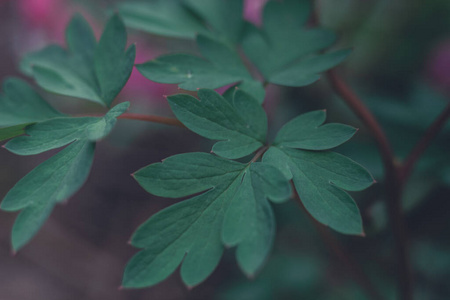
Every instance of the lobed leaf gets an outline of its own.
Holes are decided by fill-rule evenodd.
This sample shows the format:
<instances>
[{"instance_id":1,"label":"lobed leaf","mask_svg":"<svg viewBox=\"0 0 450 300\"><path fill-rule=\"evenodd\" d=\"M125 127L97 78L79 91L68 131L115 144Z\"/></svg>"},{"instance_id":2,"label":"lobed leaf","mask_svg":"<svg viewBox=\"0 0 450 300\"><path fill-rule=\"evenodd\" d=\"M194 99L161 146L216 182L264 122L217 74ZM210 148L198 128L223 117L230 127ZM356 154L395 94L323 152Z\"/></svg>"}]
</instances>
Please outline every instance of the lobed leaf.
<instances>
[{"instance_id":1,"label":"lobed leaf","mask_svg":"<svg viewBox=\"0 0 450 300\"><path fill-rule=\"evenodd\" d=\"M17 183L7 194L1 204L1 209L8 211L24 210L19 215L14 225L12 235L12 243L14 251L18 250L28 242L36 233L48 217L55 204L70 197L80 188L87 178L93 159L95 144L86 140L74 142L66 148L34 169Z\"/></svg>"},{"instance_id":2,"label":"lobed leaf","mask_svg":"<svg viewBox=\"0 0 450 300\"><path fill-rule=\"evenodd\" d=\"M68 117L62 118L57 118L39 123L31 126L26 129L27 136L18 137L8 142L5 146L6 149L13 153L20 155L33 155L61 147L78 140L86 140L94 142L103 138L112 130L116 122L116 118L127 110L129 106L128 101L117 105L113 108L103 117L84 117L72 118Z\"/></svg>"},{"instance_id":3,"label":"lobed leaf","mask_svg":"<svg viewBox=\"0 0 450 300\"><path fill-rule=\"evenodd\" d=\"M323 111L315 111L303 114L295 118L283 126L278 133L274 142L274 145L307 150L327 150L338 146L347 141L355 134L357 130L351 126L334 123L330 123L322 125L325 121L327 112Z\"/></svg>"},{"instance_id":4,"label":"lobed leaf","mask_svg":"<svg viewBox=\"0 0 450 300\"><path fill-rule=\"evenodd\" d=\"M131 46L124 52L126 44L126 30L120 18L116 15L110 18L98 44L92 30L84 18L80 15L75 15L66 29L66 41L68 46L67 50L55 45L49 46L41 50L27 55L21 62L21 68L24 73L35 78L36 82L47 91L63 95L85 99L104 105L109 106L128 80L133 67L135 56L135 46Z\"/></svg>"},{"instance_id":5,"label":"lobed leaf","mask_svg":"<svg viewBox=\"0 0 450 300\"><path fill-rule=\"evenodd\" d=\"M121 3L118 7L119 12L123 17L127 26L154 34L171 37L193 39L199 34L214 36L219 36L232 42L237 42L241 36L244 23L242 18L243 12L243 0L237 0L160 0L149 2L139 2Z\"/></svg>"},{"instance_id":6,"label":"lobed leaf","mask_svg":"<svg viewBox=\"0 0 450 300\"><path fill-rule=\"evenodd\" d=\"M242 42L245 53L261 72L267 81L277 84L289 86L302 86L310 84L319 79L319 74L335 66L344 60L351 51L344 50L323 54L316 53L334 44L336 37L333 32L322 29L313 29L305 30L304 25L310 13L310 0L294 0L276 1L272 0L267 3L263 12L263 28L261 29L249 24L246 28Z\"/></svg>"},{"instance_id":7,"label":"lobed leaf","mask_svg":"<svg viewBox=\"0 0 450 300\"><path fill-rule=\"evenodd\" d=\"M264 262L271 248L274 232L273 214L267 198L275 199L280 202L290 196L290 188L288 182L276 168L263 163L243 164L224 159L211 154L197 153L189 153L169 157L161 163L153 164L138 171L134 176L144 189L156 195L170 197L180 197L202 192L201 194L171 206L154 215L137 230L131 240L133 245L144 249L132 258L126 268L123 281L124 287L141 287L154 285L166 278L182 263L181 274L184 283L189 286L194 286L208 277L217 265L223 253L223 243L236 246L238 263L247 274L251 275L259 269Z\"/></svg>"},{"instance_id":8,"label":"lobed leaf","mask_svg":"<svg viewBox=\"0 0 450 300\"><path fill-rule=\"evenodd\" d=\"M357 163L342 155L328 151L309 151L313 150L326 150L338 146L352 137L355 132L354 128L339 124L328 124L321 126L325 120L325 111L314 111L300 116L287 123L279 132L272 147L264 154L263 161L277 167L287 178L292 179L300 199L307 210L315 219L339 232L346 234L363 234L362 222L358 207L352 198L344 191L360 191L370 186L374 181L369 172Z\"/></svg>"},{"instance_id":9,"label":"lobed leaf","mask_svg":"<svg viewBox=\"0 0 450 300\"><path fill-rule=\"evenodd\" d=\"M180 94L168 97L169 104L177 118L187 127L191 130L207 138L220 141L213 146L213 152L220 156L233 159L243 157L250 154L262 146L265 142L267 131L267 117L261 105L254 99L243 91L237 89L233 96L233 103L228 102L225 98L212 90L202 89L198 91L199 100L190 95Z\"/></svg>"},{"instance_id":10,"label":"lobed leaf","mask_svg":"<svg viewBox=\"0 0 450 300\"><path fill-rule=\"evenodd\" d=\"M173 84L178 84L180 88L187 90L194 91L200 88L208 88L213 89L239 82L239 87L253 95L262 103L265 93L261 83L254 80L243 63L239 55L233 47L225 43L200 34L197 38L197 44L204 59L196 56L185 54L174 54L164 55L143 64L137 65L138 70L147 78L155 82Z\"/></svg>"}]
</instances>

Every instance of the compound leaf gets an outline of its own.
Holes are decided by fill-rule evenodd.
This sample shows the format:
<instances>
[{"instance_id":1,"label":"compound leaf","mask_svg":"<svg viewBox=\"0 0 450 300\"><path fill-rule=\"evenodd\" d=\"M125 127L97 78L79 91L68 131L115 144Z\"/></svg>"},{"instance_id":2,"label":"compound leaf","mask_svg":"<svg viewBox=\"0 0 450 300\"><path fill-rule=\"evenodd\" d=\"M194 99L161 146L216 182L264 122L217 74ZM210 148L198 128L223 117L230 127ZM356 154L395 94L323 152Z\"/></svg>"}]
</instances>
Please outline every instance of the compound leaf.
<instances>
[{"instance_id":1,"label":"compound leaf","mask_svg":"<svg viewBox=\"0 0 450 300\"><path fill-rule=\"evenodd\" d=\"M345 156L329 151L309 151L313 150L323 150L332 148L348 140L356 132L353 128L338 124L329 124L321 126L325 119L325 111L315 111L297 117L282 128L276 138L274 144L263 156L263 161L277 167L287 178L292 179L298 194L304 206L315 219L339 232L346 234L363 234L362 222L358 207L352 198L344 191L360 191L370 186L374 181L368 171L358 164Z\"/></svg>"},{"instance_id":2,"label":"compound leaf","mask_svg":"<svg viewBox=\"0 0 450 300\"><path fill-rule=\"evenodd\" d=\"M49 215L55 204L70 197L80 188L87 178L93 159L95 144L86 140L74 142L63 150L34 169L16 184L7 194L1 204L2 210L11 211L23 210L19 215L14 225L12 235L12 243L14 251L16 251L26 244L35 234Z\"/></svg>"},{"instance_id":3,"label":"compound leaf","mask_svg":"<svg viewBox=\"0 0 450 300\"><path fill-rule=\"evenodd\" d=\"M182 261L181 276L186 285L194 286L208 277L217 265L223 253L224 243L238 247L237 254L239 265L248 274L252 274L260 268L270 250L274 233L274 226L273 214L267 200L269 198L279 202L289 197L290 189L288 182L280 172L272 166L261 163L244 164L224 159L211 154L199 153L189 153L169 157L161 163L153 164L140 170L134 175L139 184L150 193L165 197L182 197L197 193L201 194L171 206L154 215L135 232L131 241L134 246L144 249L132 258L126 268L123 281L124 287L141 287L154 285L163 280L173 272ZM238 216L233 215L235 211L239 212Z\"/></svg>"},{"instance_id":4,"label":"compound leaf","mask_svg":"<svg viewBox=\"0 0 450 300\"><path fill-rule=\"evenodd\" d=\"M240 88L248 92L262 102L265 94L264 89L261 83L254 80L243 63L239 55L233 47L225 43L200 34L197 38L197 44L204 58L186 54L174 54L164 55L143 64L137 65L138 70L147 78L155 82L173 84L178 84L180 88L187 90L194 91L200 88L206 88L215 89L230 84L240 82Z\"/></svg>"},{"instance_id":5,"label":"compound leaf","mask_svg":"<svg viewBox=\"0 0 450 300\"><path fill-rule=\"evenodd\" d=\"M231 103L219 94L212 90L202 89L198 91L199 100L192 96L184 94L179 94L168 97L169 104L177 118L187 127L191 130L207 138L220 141L213 146L213 152L220 156L233 159L243 157L250 154L262 146L265 142L267 130L267 117L261 105L254 99L246 93L237 88L233 97L233 103Z\"/></svg>"},{"instance_id":6,"label":"compound leaf","mask_svg":"<svg viewBox=\"0 0 450 300\"><path fill-rule=\"evenodd\" d=\"M52 45L26 56L21 63L21 68L24 73L35 78L36 82L47 91L63 95L86 99L104 105L109 106L128 80L133 67L135 56L135 46L131 46L124 52L126 44L126 31L121 19L116 15L109 20L99 43L97 44L93 31L81 15L75 15L66 29L67 50L56 45Z\"/></svg>"},{"instance_id":7,"label":"compound leaf","mask_svg":"<svg viewBox=\"0 0 450 300\"><path fill-rule=\"evenodd\" d=\"M108 135L116 123L116 118L127 110L129 106L128 101L117 105L113 108L103 117L85 117L71 118L69 117L57 118L39 123L31 126L26 129L27 136L18 137L8 142L5 146L6 149L18 155L31 155L40 153L61 147L78 140L83 140L96 141Z\"/></svg>"},{"instance_id":8,"label":"compound leaf","mask_svg":"<svg viewBox=\"0 0 450 300\"><path fill-rule=\"evenodd\" d=\"M332 45L336 39L335 34L330 31L322 29L313 29L305 30L304 25L310 13L310 1L304 0L295 0L273 1L268 2L264 8L263 17L264 28L260 29L248 23L242 42L245 53L261 72L267 81L277 84L289 86L302 86L310 84L319 79L319 73L336 66L346 58L350 51L345 50L319 55L318 52Z\"/></svg>"}]
</instances>

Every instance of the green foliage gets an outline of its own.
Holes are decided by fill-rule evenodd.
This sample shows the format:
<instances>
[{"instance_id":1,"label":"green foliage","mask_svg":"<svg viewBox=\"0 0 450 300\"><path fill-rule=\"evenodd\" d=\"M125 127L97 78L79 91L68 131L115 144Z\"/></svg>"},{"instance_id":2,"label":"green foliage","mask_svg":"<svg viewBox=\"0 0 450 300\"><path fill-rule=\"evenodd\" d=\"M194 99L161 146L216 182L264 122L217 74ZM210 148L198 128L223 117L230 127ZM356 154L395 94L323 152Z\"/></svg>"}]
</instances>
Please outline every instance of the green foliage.
<instances>
[{"instance_id":1,"label":"green foliage","mask_svg":"<svg viewBox=\"0 0 450 300\"><path fill-rule=\"evenodd\" d=\"M63 150L34 169L17 183L6 195L1 204L1 209L8 211L22 211L17 218L12 231L12 245L15 252L26 244L37 232L51 212L55 204L68 199L77 191L87 179L93 159L96 141L106 136L112 129L118 116L127 110L129 103L121 103L112 109L103 117L91 117L79 118L61 117L38 123L26 129L27 136L16 137L8 142L5 146L7 150L20 155L32 155L71 144Z\"/></svg>"},{"instance_id":2,"label":"green foliage","mask_svg":"<svg viewBox=\"0 0 450 300\"><path fill-rule=\"evenodd\" d=\"M310 150L327 150L343 143L352 137L356 130L351 127L340 124L328 124L321 126L325 119L325 111L316 111L301 115L287 123L279 132L272 147L264 154L263 161L270 163L279 168L287 178L292 179L302 203L311 215L320 222L344 234L363 234L362 222L358 207L351 197L345 191L360 191L370 186L374 181L371 175L363 167L351 160L339 154L327 151L306 151Z\"/></svg>"},{"instance_id":3,"label":"green foliage","mask_svg":"<svg viewBox=\"0 0 450 300\"><path fill-rule=\"evenodd\" d=\"M4 95L0 96L0 141L4 140L23 134L26 126L42 121L58 117L62 117L64 115L55 110L40 97L28 84L21 80L14 78L8 78L3 84Z\"/></svg>"},{"instance_id":4,"label":"green foliage","mask_svg":"<svg viewBox=\"0 0 450 300\"><path fill-rule=\"evenodd\" d=\"M206 36L199 35L196 40L200 51L206 60L193 55L181 54L172 54L161 56L151 61L137 66L138 70L146 77L154 82L177 84L183 89L194 91L200 88L218 88L233 83L240 82L240 88L249 92L261 102L263 101L265 93L261 83L253 79L235 49L225 43Z\"/></svg>"},{"instance_id":5,"label":"green foliage","mask_svg":"<svg viewBox=\"0 0 450 300\"><path fill-rule=\"evenodd\" d=\"M217 0L158 0L151 2L133 2L120 4L118 8L126 23L129 27L155 34L171 37L194 39L197 34L205 34L213 36L219 36L230 41L235 42L239 40L244 24L242 17L243 13L243 0L231 0L227 1Z\"/></svg>"},{"instance_id":6,"label":"green foliage","mask_svg":"<svg viewBox=\"0 0 450 300\"><path fill-rule=\"evenodd\" d=\"M130 46L124 53L127 38L125 28L120 18L116 15L109 20L98 44L92 30L82 16L76 15L71 21L66 31L67 50L56 45L52 45L26 56L21 63L21 68L24 73L35 78L38 85L51 92L63 95L86 99L104 105L109 106L128 80L133 67L135 56L135 45Z\"/></svg>"},{"instance_id":7,"label":"green foliage","mask_svg":"<svg viewBox=\"0 0 450 300\"><path fill-rule=\"evenodd\" d=\"M181 276L186 285L195 286L211 274L221 258L224 245L237 247L236 255L239 266L248 276L253 276L267 258L274 238L275 223L273 213L267 199L277 202L285 201L291 194L288 180L292 178L305 206L314 217L338 231L349 234L362 234L362 226L358 208L350 196L341 189L360 190L371 185L373 180L369 173L356 163L336 153L299 150L287 147L327 150L346 141L356 132L354 128L338 124L329 124L319 127L325 120L325 111L312 112L301 116L286 124L277 137L275 143L264 156L264 162L255 162L258 156L246 164L225 159L242 158L263 147L265 143L267 128L267 119L260 105L246 93L238 89L227 93L225 98L212 90L202 89L198 93L199 99L186 95L170 96L168 100L177 118L191 130L210 139L223 140L214 145L213 151L222 158L211 154L195 153L177 155L139 170L134 176L145 190L157 196L178 198L200 193L199 195L174 205L154 215L137 230L131 241L132 245L144 249L131 259L126 268L123 283L124 287L141 287L154 285L166 278L182 263Z\"/></svg>"},{"instance_id":8,"label":"green foliage","mask_svg":"<svg viewBox=\"0 0 450 300\"><path fill-rule=\"evenodd\" d=\"M320 222L344 234L363 235L360 213L354 201L345 191L359 191L373 184L372 176L362 167L350 159L329 150L349 140L357 132L354 128L340 124L324 124L326 116L325 111L315 111L299 116L288 123L281 129L272 144L267 143L268 119L262 105L265 95L264 86L268 83L290 86L305 86L317 80L322 72L334 67L347 57L349 50L322 53L337 40L331 31L320 29L304 29L311 10L308 0L269 1L264 10L264 25L260 29L243 21L243 0L167 0L144 3L128 3L118 6L126 22L131 27L166 36L195 39L202 57L186 54L167 54L136 67L148 79L161 83L176 84L184 90L197 91L197 97L178 93L167 98L173 113L189 130L215 142L211 153L186 153L173 156L143 168L134 174L135 179L148 193L167 198L188 198L157 213L138 228L131 240L132 245L141 249L127 265L123 280L123 287L143 287L155 285L169 276L179 265L183 282L190 288L204 281L216 268L226 247L236 247L236 260L241 270L249 277L253 277L268 259L275 239L276 224L271 202L280 203L292 197L291 180L307 211ZM106 137L129 106L128 102L118 104L101 117L70 117L55 110L24 82L11 78L4 85L4 94L0 99L0 140L11 139L4 147L16 155L32 155L59 148L66 147L30 172L11 189L0 206L5 211L20 211L13 228L12 244L15 251L24 246L36 233L48 217L56 204L73 196L87 179L93 160L96 142ZM110 107L130 76L135 58L134 44L126 49L127 41L126 28L117 14L109 19L99 42L82 16L74 16L66 30L67 49L54 45L26 56L21 63L22 71L35 79L39 86L52 93L85 99ZM234 85L221 95L213 90L227 85ZM240 46L254 66L249 68L246 59L241 56Z\"/></svg>"},{"instance_id":9,"label":"green foliage","mask_svg":"<svg viewBox=\"0 0 450 300\"><path fill-rule=\"evenodd\" d=\"M198 91L199 100L191 96L182 94L172 96L168 98L169 103L176 117L191 130L207 138L220 141L214 145L212 151L222 157L234 159L243 157L250 154L262 146L265 142L267 131L267 118L265 113L261 106L249 95L237 88L230 103L217 93L211 90L203 89Z\"/></svg>"},{"instance_id":10,"label":"green foliage","mask_svg":"<svg viewBox=\"0 0 450 300\"><path fill-rule=\"evenodd\" d=\"M250 93L262 103L265 94L261 83L253 79L240 57L236 43L230 43L230 39L241 43L248 57L260 71L266 82L287 86L304 86L312 83L320 78L319 74L339 64L348 56L351 50L341 50L323 54L316 53L329 47L335 42L336 38L334 34L328 30L318 29L305 30L304 25L310 12L309 1L288 0L283 2L269 1L264 10L264 26L261 30L250 24L243 26L242 19L238 22L230 22L228 11L232 6L242 5L241 1L184 1L204 18L209 17L211 24L216 24L215 28L226 28L230 31L227 39L213 37L201 31L196 40L199 49L204 58L186 54L176 54L164 55L138 66L139 71L150 80L161 83L178 84L180 88L193 91L200 88L216 88L234 83L239 83L239 87ZM230 19L234 20L236 16L232 14ZM174 5L168 3L164 5ZM227 8L222 8L226 4Z\"/></svg>"},{"instance_id":11,"label":"green foliage","mask_svg":"<svg viewBox=\"0 0 450 300\"><path fill-rule=\"evenodd\" d=\"M330 47L337 39L333 32L322 29L313 29L305 30L304 25L310 14L310 1L287 0L283 1L269 1L264 8L263 17L264 24L262 30L252 25L247 26L242 43L245 53L256 66L268 82L288 86L302 86L310 84L319 79L319 73L327 70L335 66L344 60L350 52L349 50L342 50L320 55L315 53Z\"/></svg>"},{"instance_id":12,"label":"green foliage","mask_svg":"<svg viewBox=\"0 0 450 300\"><path fill-rule=\"evenodd\" d=\"M287 180L272 166L262 163L243 164L217 157L211 154L191 153L170 157L163 162L151 165L137 172L134 177L148 192L165 197L181 197L203 192L199 195L172 206L153 216L137 230L132 239L132 245L146 249L136 255L129 263L126 269L123 283L125 287L140 287L153 285L164 279L174 271L184 258L181 270L183 281L189 286L196 285L205 279L216 267L223 253L223 245L238 246L237 253L238 263L247 274L252 275L258 270L267 257L273 240L275 223L267 198L278 202L287 198L291 194Z\"/></svg>"}]
</instances>

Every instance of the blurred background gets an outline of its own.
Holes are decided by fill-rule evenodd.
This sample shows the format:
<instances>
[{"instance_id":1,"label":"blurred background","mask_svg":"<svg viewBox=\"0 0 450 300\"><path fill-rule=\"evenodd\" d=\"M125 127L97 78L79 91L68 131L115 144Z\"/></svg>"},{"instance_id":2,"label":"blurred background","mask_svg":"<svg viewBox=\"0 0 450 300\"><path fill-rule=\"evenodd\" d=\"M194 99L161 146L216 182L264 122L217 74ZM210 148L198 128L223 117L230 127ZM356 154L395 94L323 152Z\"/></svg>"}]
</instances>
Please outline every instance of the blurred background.
<instances>
[{"instance_id":1,"label":"blurred background","mask_svg":"<svg viewBox=\"0 0 450 300\"><path fill-rule=\"evenodd\" d=\"M151 215L175 202L146 194L129 175L140 168L174 154L193 151L210 151L211 143L186 130L159 125L121 120L111 136L98 145L93 168L88 181L80 191L64 205L57 206L49 220L31 242L13 258L10 248L10 233L16 214L0 211L0 298L6 300L101 299L219 299L223 300L315 299L369 299L363 290L354 282L343 264L324 243L309 218L292 202L275 206L278 232L272 256L259 276L249 281L236 266L233 249L229 249L215 272L206 282L189 291L183 285L177 272L155 287L138 290L118 290L125 264L137 250L126 244L134 230ZM339 33L340 39L337 48L353 47L354 53L338 70L372 110L384 127L399 159L403 158L447 103L450 95L450 0L319 0L318 5L320 24ZM327 108L328 121L343 122L361 129L353 140L337 149L368 168L380 183L363 192L353 194L362 212L367 237L363 238L344 236L331 233L363 268L385 299L395 299L395 272L392 251L392 241L383 202L383 175L380 160L374 144L366 130L332 91L327 80L323 79L307 88L282 88L269 86L265 107L269 115L270 126L275 131L290 118L310 110ZM415 299L450 299L450 198L450 123L420 161L407 187L403 201L409 232ZM18 64L24 53L37 50L50 43L64 44L64 29L70 18L76 11L82 13L94 28L98 36L108 15L119 1L95 0L0 0L0 81L10 76L26 78L19 73ZM172 115L163 95L178 93L177 86L151 83L134 70L130 80L116 101L132 101L131 111L168 116ZM129 42L137 45L137 64L168 52L197 53L193 42L165 38L129 30ZM6 151L0 151L0 197L4 196L15 183L33 168L53 154L49 153L31 157L18 157ZM96 112L98 107L88 102L49 94L35 87L45 98L63 112ZM263 0L246 0L245 18L260 25Z\"/></svg>"}]
</instances>

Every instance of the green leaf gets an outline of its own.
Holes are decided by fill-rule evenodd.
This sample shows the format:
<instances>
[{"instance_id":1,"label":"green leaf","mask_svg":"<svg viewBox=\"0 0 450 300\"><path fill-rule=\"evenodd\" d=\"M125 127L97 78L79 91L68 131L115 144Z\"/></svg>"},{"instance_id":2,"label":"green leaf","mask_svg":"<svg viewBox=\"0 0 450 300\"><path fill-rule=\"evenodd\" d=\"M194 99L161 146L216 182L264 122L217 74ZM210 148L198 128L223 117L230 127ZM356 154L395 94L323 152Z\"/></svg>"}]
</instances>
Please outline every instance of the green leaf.
<instances>
[{"instance_id":1,"label":"green leaf","mask_svg":"<svg viewBox=\"0 0 450 300\"><path fill-rule=\"evenodd\" d=\"M123 3L118 6L119 11L123 17L127 26L136 29L159 35L179 38L194 39L197 34L204 34L212 36L217 36L232 42L237 42L241 36L244 23L242 18L243 12L243 0L183 0L160 0L149 2L139 2Z\"/></svg>"},{"instance_id":2,"label":"green leaf","mask_svg":"<svg viewBox=\"0 0 450 300\"><path fill-rule=\"evenodd\" d=\"M131 46L124 52L126 44L126 31L121 19L116 15L109 20L98 45L90 27L81 15L75 15L66 29L67 50L55 45L48 46L42 50L27 55L21 62L21 68L24 73L35 78L36 82L44 89L53 93L85 99L104 105L109 106L128 80L133 67L135 56L135 46Z\"/></svg>"},{"instance_id":3,"label":"green leaf","mask_svg":"<svg viewBox=\"0 0 450 300\"><path fill-rule=\"evenodd\" d=\"M233 103L230 103L224 98L213 90L202 89L198 91L199 100L190 95L180 94L168 97L169 104L177 118L187 127L191 130L207 138L220 141L213 146L213 152L220 156L233 159L243 157L252 153L262 146L265 142L267 131L267 118L263 109L256 100L244 92L238 89L234 92Z\"/></svg>"},{"instance_id":4,"label":"green leaf","mask_svg":"<svg viewBox=\"0 0 450 300\"><path fill-rule=\"evenodd\" d=\"M181 5L180 1L162 0L150 2L139 2L121 3L118 7L119 12L124 19L125 23L128 27L148 32L154 34L170 37L193 39L199 33L206 34L208 31L202 22L193 14L183 6Z\"/></svg>"},{"instance_id":5,"label":"green leaf","mask_svg":"<svg viewBox=\"0 0 450 300\"><path fill-rule=\"evenodd\" d=\"M95 144L86 140L73 143L63 150L34 169L16 184L7 194L1 204L1 209L8 211L24 210L19 215L14 225L12 235L12 242L14 251L16 251L26 244L35 234L49 215L53 207L56 203L64 200L70 197L80 188L87 178L93 159Z\"/></svg>"},{"instance_id":6,"label":"green leaf","mask_svg":"<svg viewBox=\"0 0 450 300\"><path fill-rule=\"evenodd\" d=\"M261 103L264 99L264 89L261 83L254 80L243 63L239 55L234 48L222 42L200 34L197 38L197 43L201 53L205 59L196 56L185 54L174 54L164 55L143 64L137 65L138 70L147 78L155 82L173 84L178 84L180 88L187 90L194 91L200 88L206 88L215 89L230 84L240 82L240 88L259 98L258 99Z\"/></svg>"},{"instance_id":7,"label":"green leaf","mask_svg":"<svg viewBox=\"0 0 450 300\"><path fill-rule=\"evenodd\" d=\"M308 211L315 219L337 231L346 234L350 234L363 235L362 221L359 210L353 199L343 190L352 191L360 191L370 186L374 181L372 177L367 170L355 162L337 153L326 151L311 151L291 149L283 146L272 147L263 155L263 161L271 164L279 168L288 178L292 178L297 191L303 204Z\"/></svg>"},{"instance_id":8,"label":"green leaf","mask_svg":"<svg viewBox=\"0 0 450 300\"><path fill-rule=\"evenodd\" d=\"M68 118L70 117L57 118L39 123L29 127L26 130L27 136L18 137L8 142L5 146L6 149L18 155L31 155L41 153L46 151L64 146L75 141L82 140L96 141L101 139L108 135L116 123L116 118L127 110L129 106L128 101L117 105L113 108L103 117L90 117Z\"/></svg>"},{"instance_id":9,"label":"green leaf","mask_svg":"<svg viewBox=\"0 0 450 300\"><path fill-rule=\"evenodd\" d=\"M329 123L325 125L321 125L325 122L327 112L323 111L315 111L300 115L289 122L279 131L274 142L278 146L282 146L307 150L327 150L338 146L347 141L355 134L357 130L351 126L334 123Z\"/></svg>"},{"instance_id":10,"label":"green leaf","mask_svg":"<svg viewBox=\"0 0 450 300\"><path fill-rule=\"evenodd\" d=\"M65 116L54 109L37 93L25 82L16 78L8 78L3 84L3 89L4 95L0 96L0 127L9 127L16 126L17 129L22 128L31 123L44 121L50 119Z\"/></svg>"},{"instance_id":11,"label":"green leaf","mask_svg":"<svg viewBox=\"0 0 450 300\"><path fill-rule=\"evenodd\" d=\"M184 4L193 11L211 27L214 33L214 36L222 36L235 43L239 42L244 27L243 14L243 0L184 0Z\"/></svg>"},{"instance_id":12,"label":"green leaf","mask_svg":"<svg viewBox=\"0 0 450 300\"><path fill-rule=\"evenodd\" d=\"M286 0L284 1L269 1L264 8L263 17L264 24L262 30L250 24L246 28L242 44L245 52L261 72L267 81L277 84L291 86L302 86L310 84L319 78L319 73L331 68L343 61L349 53L348 49L320 55L316 53L332 45L336 39L335 34L330 31L322 29L313 29L305 30L304 25L310 15L310 1L304 0Z\"/></svg>"},{"instance_id":13,"label":"green leaf","mask_svg":"<svg viewBox=\"0 0 450 300\"><path fill-rule=\"evenodd\" d=\"M9 139L25 134L25 128L30 125L35 124L33 123L23 123L25 124L21 124L4 128L0 128L0 141L3 141Z\"/></svg>"},{"instance_id":14,"label":"green leaf","mask_svg":"<svg viewBox=\"0 0 450 300\"><path fill-rule=\"evenodd\" d=\"M183 197L198 193L202 194L176 204L154 215L137 230L132 238L132 245L144 249L132 258L126 268L123 281L124 287L142 287L154 285L163 280L173 272L182 261L181 276L186 285L193 286L200 283L209 276L217 265L223 253L223 242L229 245L237 245L237 256L239 265L248 274L254 274L261 266L270 250L274 232L273 214L267 200L269 198L279 202L290 196L290 188L288 182L275 167L261 163L243 164L218 157L211 154L199 153L190 153L169 157L161 163L153 164L138 171L134 176L142 187L152 194L165 197ZM237 211L240 215L233 215Z\"/></svg>"}]
</instances>

